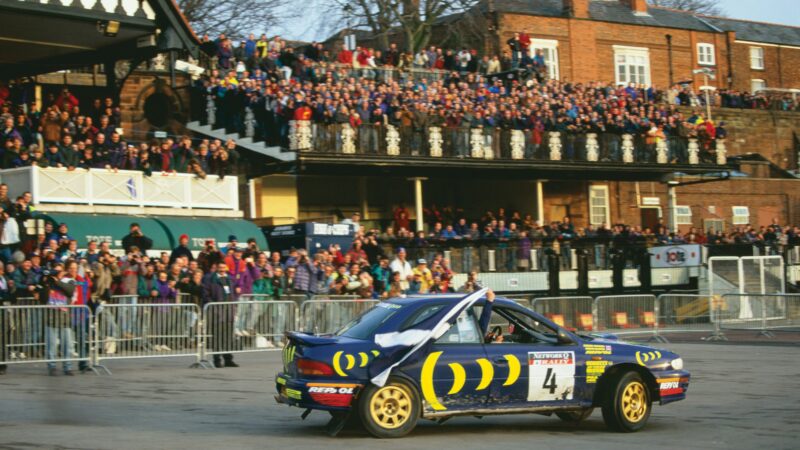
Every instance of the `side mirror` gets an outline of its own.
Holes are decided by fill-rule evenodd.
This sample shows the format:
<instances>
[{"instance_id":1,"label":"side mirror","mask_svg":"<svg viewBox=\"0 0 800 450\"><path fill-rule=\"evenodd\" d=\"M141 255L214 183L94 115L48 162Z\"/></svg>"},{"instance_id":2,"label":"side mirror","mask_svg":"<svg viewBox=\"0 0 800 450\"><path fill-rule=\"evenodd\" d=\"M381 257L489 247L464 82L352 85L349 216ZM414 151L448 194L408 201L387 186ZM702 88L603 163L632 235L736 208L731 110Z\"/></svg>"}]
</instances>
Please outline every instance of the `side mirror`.
<instances>
[{"instance_id":1,"label":"side mirror","mask_svg":"<svg viewBox=\"0 0 800 450\"><path fill-rule=\"evenodd\" d=\"M571 336L567 334L565 330L561 328L559 328L557 335L557 340L558 344L564 345L568 345L573 344L575 343Z\"/></svg>"}]
</instances>

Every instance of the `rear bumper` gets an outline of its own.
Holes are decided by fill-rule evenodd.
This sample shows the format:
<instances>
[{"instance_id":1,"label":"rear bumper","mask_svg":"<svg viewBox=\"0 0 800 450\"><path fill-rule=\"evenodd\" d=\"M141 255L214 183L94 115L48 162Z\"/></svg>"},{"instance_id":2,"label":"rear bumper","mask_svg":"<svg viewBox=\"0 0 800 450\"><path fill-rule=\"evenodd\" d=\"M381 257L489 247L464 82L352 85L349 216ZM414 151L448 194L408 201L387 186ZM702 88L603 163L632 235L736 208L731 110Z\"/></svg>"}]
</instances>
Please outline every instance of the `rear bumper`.
<instances>
[{"instance_id":1,"label":"rear bumper","mask_svg":"<svg viewBox=\"0 0 800 450\"><path fill-rule=\"evenodd\" d=\"M660 400L660 404L663 405L673 402L685 399L690 380L690 376L689 372L682 370L671 370L665 371L652 372L656 379L657 385L659 392Z\"/></svg>"},{"instance_id":2,"label":"rear bumper","mask_svg":"<svg viewBox=\"0 0 800 450\"><path fill-rule=\"evenodd\" d=\"M334 381L293 379L279 372L275 378L277 394L273 397L279 403L306 409L314 409L330 411L349 411L356 396L363 385L356 383L345 383Z\"/></svg>"}]
</instances>

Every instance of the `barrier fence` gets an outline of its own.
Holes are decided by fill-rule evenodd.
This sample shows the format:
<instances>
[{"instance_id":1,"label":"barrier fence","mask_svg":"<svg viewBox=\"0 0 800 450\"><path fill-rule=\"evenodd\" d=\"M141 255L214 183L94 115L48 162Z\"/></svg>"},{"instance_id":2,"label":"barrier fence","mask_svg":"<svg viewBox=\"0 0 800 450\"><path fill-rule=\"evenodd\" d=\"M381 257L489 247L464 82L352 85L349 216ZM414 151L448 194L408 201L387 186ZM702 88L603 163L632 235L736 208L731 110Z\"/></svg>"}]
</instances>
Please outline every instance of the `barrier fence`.
<instances>
[{"instance_id":1,"label":"barrier fence","mask_svg":"<svg viewBox=\"0 0 800 450\"><path fill-rule=\"evenodd\" d=\"M178 357L195 358L195 365L207 367L208 358L227 354L266 351L285 346L285 331L302 330L316 334L331 334L360 314L378 304L378 300L331 296L308 299L304 296L282 300L274 300L266 296L250 295L237 302L208 303L202 308L184 298L181 303L140 303L136 296L117 296L97 307L94 313L85 305L33 305L33 299L19 299L20 305L0 306L0 364L46 363L53 369L60 364L63 370L71 370L76 363L79 368L99 369L111 374L103 362L121 359ZM666 342L664 336L673 333L704 332L709 340L724 340L726 331L752 331L763 337L774 337L773 331L788 329L800 330L800 294L744 294L702 295L690 293L669 293L656 297L652 295L626 295L590 297L518 297L510 299L547 317L558 325L577 332L609 332L625 336L639 336Z\"/></svg>"}]
</instances>

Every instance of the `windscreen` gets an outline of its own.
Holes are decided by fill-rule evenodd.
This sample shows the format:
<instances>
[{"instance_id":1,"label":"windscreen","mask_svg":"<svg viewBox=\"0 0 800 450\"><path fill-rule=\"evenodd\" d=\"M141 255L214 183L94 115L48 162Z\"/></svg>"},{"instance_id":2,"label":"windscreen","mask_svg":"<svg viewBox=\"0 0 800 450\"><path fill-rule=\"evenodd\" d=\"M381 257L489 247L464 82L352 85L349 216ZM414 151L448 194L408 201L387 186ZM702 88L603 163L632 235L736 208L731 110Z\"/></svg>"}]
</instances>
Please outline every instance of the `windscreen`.
<instances>
[{"instance_id":1,"label":"windscreen","mask_svg":"<svg viewBox=\"0 0 800 450\"><path fill-rule=\"evenodd\" d=\"M388 303L381 303L372 308L348 323L335 334L338 336L342 336L350 338L363 340L368 339L373 336L376 330L400 309L400 305Z\"/></svg>"}]
</instances>

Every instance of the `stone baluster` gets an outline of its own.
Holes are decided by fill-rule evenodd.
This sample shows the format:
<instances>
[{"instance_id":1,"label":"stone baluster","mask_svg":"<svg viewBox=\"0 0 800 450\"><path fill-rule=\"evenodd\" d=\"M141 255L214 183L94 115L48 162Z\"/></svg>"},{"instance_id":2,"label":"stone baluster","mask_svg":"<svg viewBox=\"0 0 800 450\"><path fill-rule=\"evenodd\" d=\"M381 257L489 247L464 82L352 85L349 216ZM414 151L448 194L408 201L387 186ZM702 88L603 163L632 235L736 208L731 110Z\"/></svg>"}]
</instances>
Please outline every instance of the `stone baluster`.
<instances>
[{"instance_id":1,"label":"stone baluster","mask_svg":"<svg viewBox=\"0 0 800 450\"><path fill-rule=\"evenodd\" d=\"M483 146L484 142L483 131L481 128L472 128L470 134L471 157L483 159Z\"/></svg>"},{"instance_id":2,"label":"stone baluster","mask_svg":"<svg viewBox=\"0 0 800 450\"><path fill-rule=\"evenodd\" d=\"M718 165L727 165L727 151L726 146L725 139L718 139L716 142L716 160Z\"/></svg>"},{"instance_id":3,"label":"stone baluster","mask_svg":"<svg viewBox=\"0 0 800 450\"><path fill-rule=\"evenodd\" d=\"M391 125L387 125L386 141L387 143L387 155L394 156L398 156L400 153L400 142L401 140L399 132L395 126Z\"/></svg>"},{"instance_id":4,"label":"stone baluster","mask_svg":"<svg viewBox=\"0 0 800 450\"><path fill-rule=\"evenodd\" d=\"M524 149L525 141L523 132L520 130L512 130L511 133L510 145L511 147L511 159L524 159Z\"/></svg>"},{"instance_id":5,"label":"stone baluster","mask_svg":"<svg viewBox=\"0 0 800 450\"><path fill-rule=\"evenodd\" d=\"M586 155L587 161L592 162L597 162L599 159L599 146L596 133L587 133L586 138Z\"/></svg>"},{"instance_id":6,"label":"stone baluster","mask_svg":"<svg viewBox=\"0 0 800 450\"><path fill-rule=\"evenodd\" d=\"M669 153L666 140L658 138L656 144L657 164L667 164L669 161Z\"/></svg>"},{"instance_id":7,"label":"stone baluster","mask_svg":"<svg viewBox=\"0 0 800 450\"><path fill-rule=\"evenodd\" d=\"M296 144L297 146L297 150L304 151L312 149L312 137L311 120L297 120L296 122L297 140Z\"/></svg>"},{"instance_id":8,"label":"stone baluster","mask_svg":"<svg viewBox=\"0 0 800 450\"><path fill-rule=\"evenodd\" d=\"M441 131L441 127L429 127L429 134L430 156L433 157L441 157L443 153L442 152L442 146L443 140Z\"/></svg>"},{"instance_id":9,"label":"stone baluster","mask_svg":"<svg viewBox=\"0 0 800 450\"><path fill-rule=\"evenodd\" d=\"M289 141L289 150L298 150L297 127L297 121L293 120L289 120L289 131L288 135Z\"/></svg>"},{"instance_id":10,"label":"stone baluster","mask_svg":"<svg viewBox=\"0 0 800 450\"><path fill-rule=\"evenodd\" d=\"M245 127L245 137L251 138L254 137L255 131L255 120L253 111L250 106L246 106L245 109L244 125Z\"/></svg>"},{"instance_id":11,"label":"stone baluster","mask_svg":"<svg viewBox=\"0 0 800 450\"><path fill-rule=\"evenodd\" d=\"M700 151L697 139L691 138L693 139L689 139L688 153L689 157L689 164L694 165L699 164L699 151Z\"/></svg>"},{"instance_id":12,"label":"stone baluster","mask_svg":"<svg viewBox=\"0 0 800 450\"><path fill-rule=\"evenodd\" d=\"M562 146L560 136L560 132L550 132L549 135L550 161L560 161L562 158L562 151L561 153Z\"/></svg>"},{"instance_id":13,"label":"stone baluster","mask_svg":"<svg viewBox=\"0 0 800 450\"><path fill-rule=\"evenodd\" d=\"M355 131L349 124L345 124L342 130L342 153L347 154L355 154L356 150L354 141L355 135Z\"/></svg>"},{"instance_id":14,"label":"stone baluster","mask_svg":"<svg viewBox=\"0 0 800 450\"><path fill-rule=\"evenodd\" d=\"M622 158L624 163L634 163L634 153L633 136L629 134L624 134L622 137L623 140L622 145L622 151L623 153Z\"/></svg>"},{"instance_id":15,"label":"stone baluster","mask_svg":"<svg viewBox=\"0 0 800 450\"><path fill-rule=\"evenodd\" d=\"M207 119L207 123L212 129L216 122L216 108L213 96L208 94L207 98L206 109Z\"/></svg>"}]
</instances>

